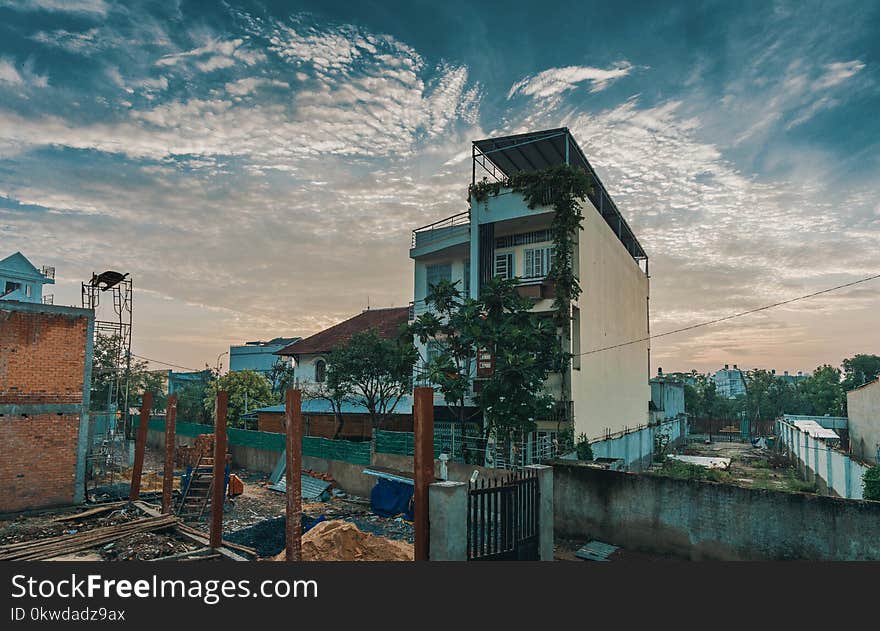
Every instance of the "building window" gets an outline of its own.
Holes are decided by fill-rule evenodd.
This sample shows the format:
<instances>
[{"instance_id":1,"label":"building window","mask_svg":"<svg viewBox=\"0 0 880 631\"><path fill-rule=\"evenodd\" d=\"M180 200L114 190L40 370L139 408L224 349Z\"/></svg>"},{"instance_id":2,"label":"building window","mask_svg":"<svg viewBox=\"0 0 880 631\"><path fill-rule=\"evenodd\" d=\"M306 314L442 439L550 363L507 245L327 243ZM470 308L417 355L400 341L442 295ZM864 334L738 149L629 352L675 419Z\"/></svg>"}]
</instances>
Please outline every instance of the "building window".
<instances>
[{"instance_id":1,"label":"building window","mask_svg":"<svg viewBox=\"0 0 880 631\"><path fill-rule=\"evenodd\" d=\"M19 290L21 286L20 284L12 281L6 281L4 291L4 295Z\"/></svg>"},{"instance_id":2,"label":"building window","mask_svg":"<svg viewBox=\"0 0 880 631\"><path fill-rule=\"evenodd\" d=\"M504 279L509 279L514 277L514 257L512 252L495 255L494 276Z\"/></svg>"},{"instance_id":3,"label":"building window","mask_svg":"<svg viewBox=\"0 0 880 631\"><path fill-rule=\"evenodd\" d=\"M32 297L32 286L30 285L25 285L25 294L28 298Z\"/></svg>"},{"instance_id":4,"label":"building window","mask_svg":"<svg viewBox=\"0 0 880 631\"><path fill-rule=\"evenodd\" d=\"M433 285L437 285L442 280L451 281L452 276L450 263L446 263L444 264L426 265L427 282L428 290Z\"/></svg>"},{"instance_id":5,"label":"building window","mask_svg":"<svg viewBox=\"0 0 880 631\"><path fill-rule=\"evenodd\" d=\"M469 297L470 293L470 262L469 258L464 260L462 289L465 297Z\"/></svg>"},{"instance_id":6,"label":"building window","mask_svg":"<svg viewBox=\"0 0 880 631\"><path fill-rule=\"evenodd\" d=\"M552 263L553 251L553 246L547 247L524 249L524 267L523 276L526 278L543 278L548 274Z\"/></svg>"},{"instance_id":7,"label":"building window","mask_svg":"<svg viewBox=\"0 0 880 631\"><path fill-rule=\"evenodd\" d=\"M319 383L323 383L326 378L326 362L322 359L320 359L315 362L315 381Z\"/></svg>"}]
</instances>

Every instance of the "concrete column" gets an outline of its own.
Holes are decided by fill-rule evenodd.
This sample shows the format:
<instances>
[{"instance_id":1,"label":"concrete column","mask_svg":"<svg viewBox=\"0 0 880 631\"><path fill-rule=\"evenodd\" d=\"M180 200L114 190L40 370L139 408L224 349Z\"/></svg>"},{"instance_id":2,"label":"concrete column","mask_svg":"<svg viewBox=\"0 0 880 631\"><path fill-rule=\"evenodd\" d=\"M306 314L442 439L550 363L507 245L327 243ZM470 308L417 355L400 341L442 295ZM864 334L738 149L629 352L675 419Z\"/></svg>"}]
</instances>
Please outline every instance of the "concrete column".
<instances>
[{"instance_id":1,"label":"concrete column","mask_svg":"<svg viewBox=\"0 0 880 631\"><path fill-rule=\"evenodd\" d=\"M553 561L554 557L554 500L553 477L553 468L545 465L532 465L525 468L537 472L539 491L539 539L538 543L539 551L539 560L544 561Z\"/></svg>"},{"instance_id":2,"label":"concrete column","mask_svg":"<svg viewBox=\"0 0 880 631\"><path fill-rule=\"evenodd\" d=\"M467 501L468 485L462 482L442 481L430 484L428 488L429 511L430 561L467 561Z\"/></svg>"}]
</instances>

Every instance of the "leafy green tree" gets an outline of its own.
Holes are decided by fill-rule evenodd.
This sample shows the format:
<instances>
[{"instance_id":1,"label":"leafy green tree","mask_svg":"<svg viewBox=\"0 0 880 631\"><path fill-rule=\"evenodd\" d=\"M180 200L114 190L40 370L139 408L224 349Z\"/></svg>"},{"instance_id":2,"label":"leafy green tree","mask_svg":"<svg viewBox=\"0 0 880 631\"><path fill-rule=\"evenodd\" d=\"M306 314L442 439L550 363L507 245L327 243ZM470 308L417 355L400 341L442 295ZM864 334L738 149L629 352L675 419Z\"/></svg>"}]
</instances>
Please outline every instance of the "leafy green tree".
<instances>
[{"instance_id":1,"label":"leafy green tree","mask_svg":"<svg viewBox=\"0 0 880 631\"><path fill-rule=\"evenodd\" d=\"M840 416L845 413L846 397L841 381L841 371L827 364L816 368L812 375L802 382L799 389L807 406L809 414Z\"/></svg>"},{"instance_id":2,"label":"leafy green tree","mask_svg":"<svg viewBox=\"0 0 880 631\"><path fill-rule=\"evenodd\" d=\"M268 377L274 393L283 397L284 392L294 386L294 368L289 362L285 361L279 357L275 362L270 370Z\"/></svg>"},{"instance_id":3,"label":"leafy green tree","mask_svg":"<svg viewBox=\"0 0 880 631\"><path fill-rule=\"evenodd\" d=\"M327 373L328 391L334 396L345 393L367 409L374 427L381 428L388 416L392 413L402 397L412 390L412 370L417 356L411 336L402 335L395 339L383 338L376 329L354 333L349 341L332 350L329 357Z\"/></svg>"},{"instance_id":4,"label":"leafy green tree","mask_svg":"<svg viewBox=\"0 0 880 631\"><path fill-rule=\"evenodd\" d=\"M231 371L209 383L205 391L203 406L212 422L214 418L216 394L220 391L228 391L227 426L236 427L245 427L241 416L260 407L277 403L279 398L272 390L271 384L266 376L253 370L244 370L240 371Z\"/></svg>"},{"instance_id":5,"label":"leafy green tree","mask_svg":"<svg viewBox=\"0 0 880 631\"><path fill-rule=\"evenodd\" d=\"M871 500L880 501L880 466L875 466L865 471L863 475L863 495L864 499Z\"/></svg>"},{"instance_id":6,"label":"leafy green tree","mask_svg":"<svg viewBox=\"0 0 880 631\"><path fill-rule=\"evenodd\" d=\"M178 401L177 418L182 421L206 424L212 422L212 414L206 409L205 404L209 383L216 378L215 374L206 372L205 378L190 382L177 389ZM213 403L210 411L213 412Z\"/></svg>"},{"instance_id":7,"label":"leafy green tree","mask_svg":"<svg viewBox=\"0 0 880 631\"><path fill-rule=\"evenodd\" d=\"M119 336L98 334L95 340L93 355L90 409L96 411L114 409L124 411L126 388L128 388L128 402L130 407L140 406L144 392L149 391L153 392L152 412L160 411L165 408L165 384L167 377L166 370L150 371L146 361L131 358L130 367L126 368Z\"/></svg>"},{"instance_id":8,"label":"leafy green tree","mask_svg":"<svg viewBox=\"0 0 880 631\"><path fill-rule=\"evenodd\" d=\"M857 354L854 356L843 360L842 365L844 378L843 381L843 387L846 391L851 390L874 380L880 375L880 356L871 354Z\"/></svg>"},{"instance_id":9,"label":"leafy green tree","mask_svg":"<svg viewBox=\"0 0 880 631\"><path fill-rule=\"evenodd\" d=\"M562 370L569 358L562 350L554 320L531 312L532 302L518 293L516 279L494 278L485 284L477 301L460 294L454 284L444 281L430 287L425 301L430 310L419 316L411 326L411 331L424 343L433 345L436 354L425 359L425 375L443 394L448 404L462 411L474 374L474 360L478 348L491 356L494 364L491 375L481 379L481 386L474 398L483 415L485 435L505 442L519 432L525 434L535 429L537 420L552 418L556 407L552 396L544 391L544 383L551 372Z\"/></svg>"}]
</instances>

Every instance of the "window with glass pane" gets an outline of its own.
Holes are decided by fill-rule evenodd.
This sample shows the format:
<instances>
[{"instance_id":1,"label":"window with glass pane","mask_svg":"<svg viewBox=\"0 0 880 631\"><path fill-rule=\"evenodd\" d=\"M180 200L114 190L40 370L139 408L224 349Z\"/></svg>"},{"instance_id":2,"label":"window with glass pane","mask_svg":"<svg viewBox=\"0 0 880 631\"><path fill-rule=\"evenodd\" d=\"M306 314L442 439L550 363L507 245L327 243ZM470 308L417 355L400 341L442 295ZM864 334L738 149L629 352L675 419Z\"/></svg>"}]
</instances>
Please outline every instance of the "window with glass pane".
<instances>
[{"instance_id":1,"label":"window with glass pane","mask_svg":"<svg viewBox=\"0 0 880 631\"><path fill-rule=\"evenodd\" d=\"M495 263L494 276L504 279L508 279L513 278L515 274L514 269L514 262L513 253L508 253L496 254L495 259Z\"/></svg>"},{"instance_id":2,"label":"window with glass pane","mask_svg":"<svg viewBox=\"0 0 880 631\"><path fill-rule=\"evenodd\" d=\"M451 281L451 263L446 263L444 264L426 265L427 279L428 288L432 285L437 285L442 280Z\"/></svg>"},{"instance_id":3,"label":"window with glass pane","mask_svg":"<svg viewBox=\"0 0 880 631\"><path fill-rule=\"evenodd\" d=\"M552 261L553 251L553 247L545 247L541 248L524 249L524 278L543 278L548 274Z\"/></svg>"},{"instance_id":4,"label":"window with glass pane","mask_svg":"<svg viewBox=\"0 0 880 631\"><path fill-rule=\"evenodd\" d=\"M464 260L463 274L463 278L462 289L465 296L469 296L470 292L470 262L469 258Z\"/></svg>"}]
</instances>

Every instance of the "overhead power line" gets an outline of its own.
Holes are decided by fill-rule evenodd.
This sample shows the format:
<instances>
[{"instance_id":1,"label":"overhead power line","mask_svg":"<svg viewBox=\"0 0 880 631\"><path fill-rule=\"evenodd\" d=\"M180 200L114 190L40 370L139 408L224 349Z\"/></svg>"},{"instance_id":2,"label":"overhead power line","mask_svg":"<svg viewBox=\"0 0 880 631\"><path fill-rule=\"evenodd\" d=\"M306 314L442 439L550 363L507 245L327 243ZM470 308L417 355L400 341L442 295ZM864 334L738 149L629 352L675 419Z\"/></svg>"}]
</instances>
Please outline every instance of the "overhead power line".
<instances>
[{"instance_id":1,"label":"overhead power line","mask_svg":"<svg viewBox=\"0 0 880 631\"><path fill-rule=\"evenodd\" d=\"M591 350L576 354L580 356L593 354L651 340L711 325L796 302L853 286L880 278L880 273L865 278L797 297L732 314L722 317L673 330L609 346Z\"/></svg>"},{"instance_id":2,"label":"overhead power line","mask_svg":"<svg viewBox=\"0 0 880 631\"><path fill-rule=\"evenodd\" d=\"M131 353L132 356L140 359L163 365L182 369L193 372L199 372L199 370L171 363L153 359L135 354Z\"/></svg>"}]
</instances>

